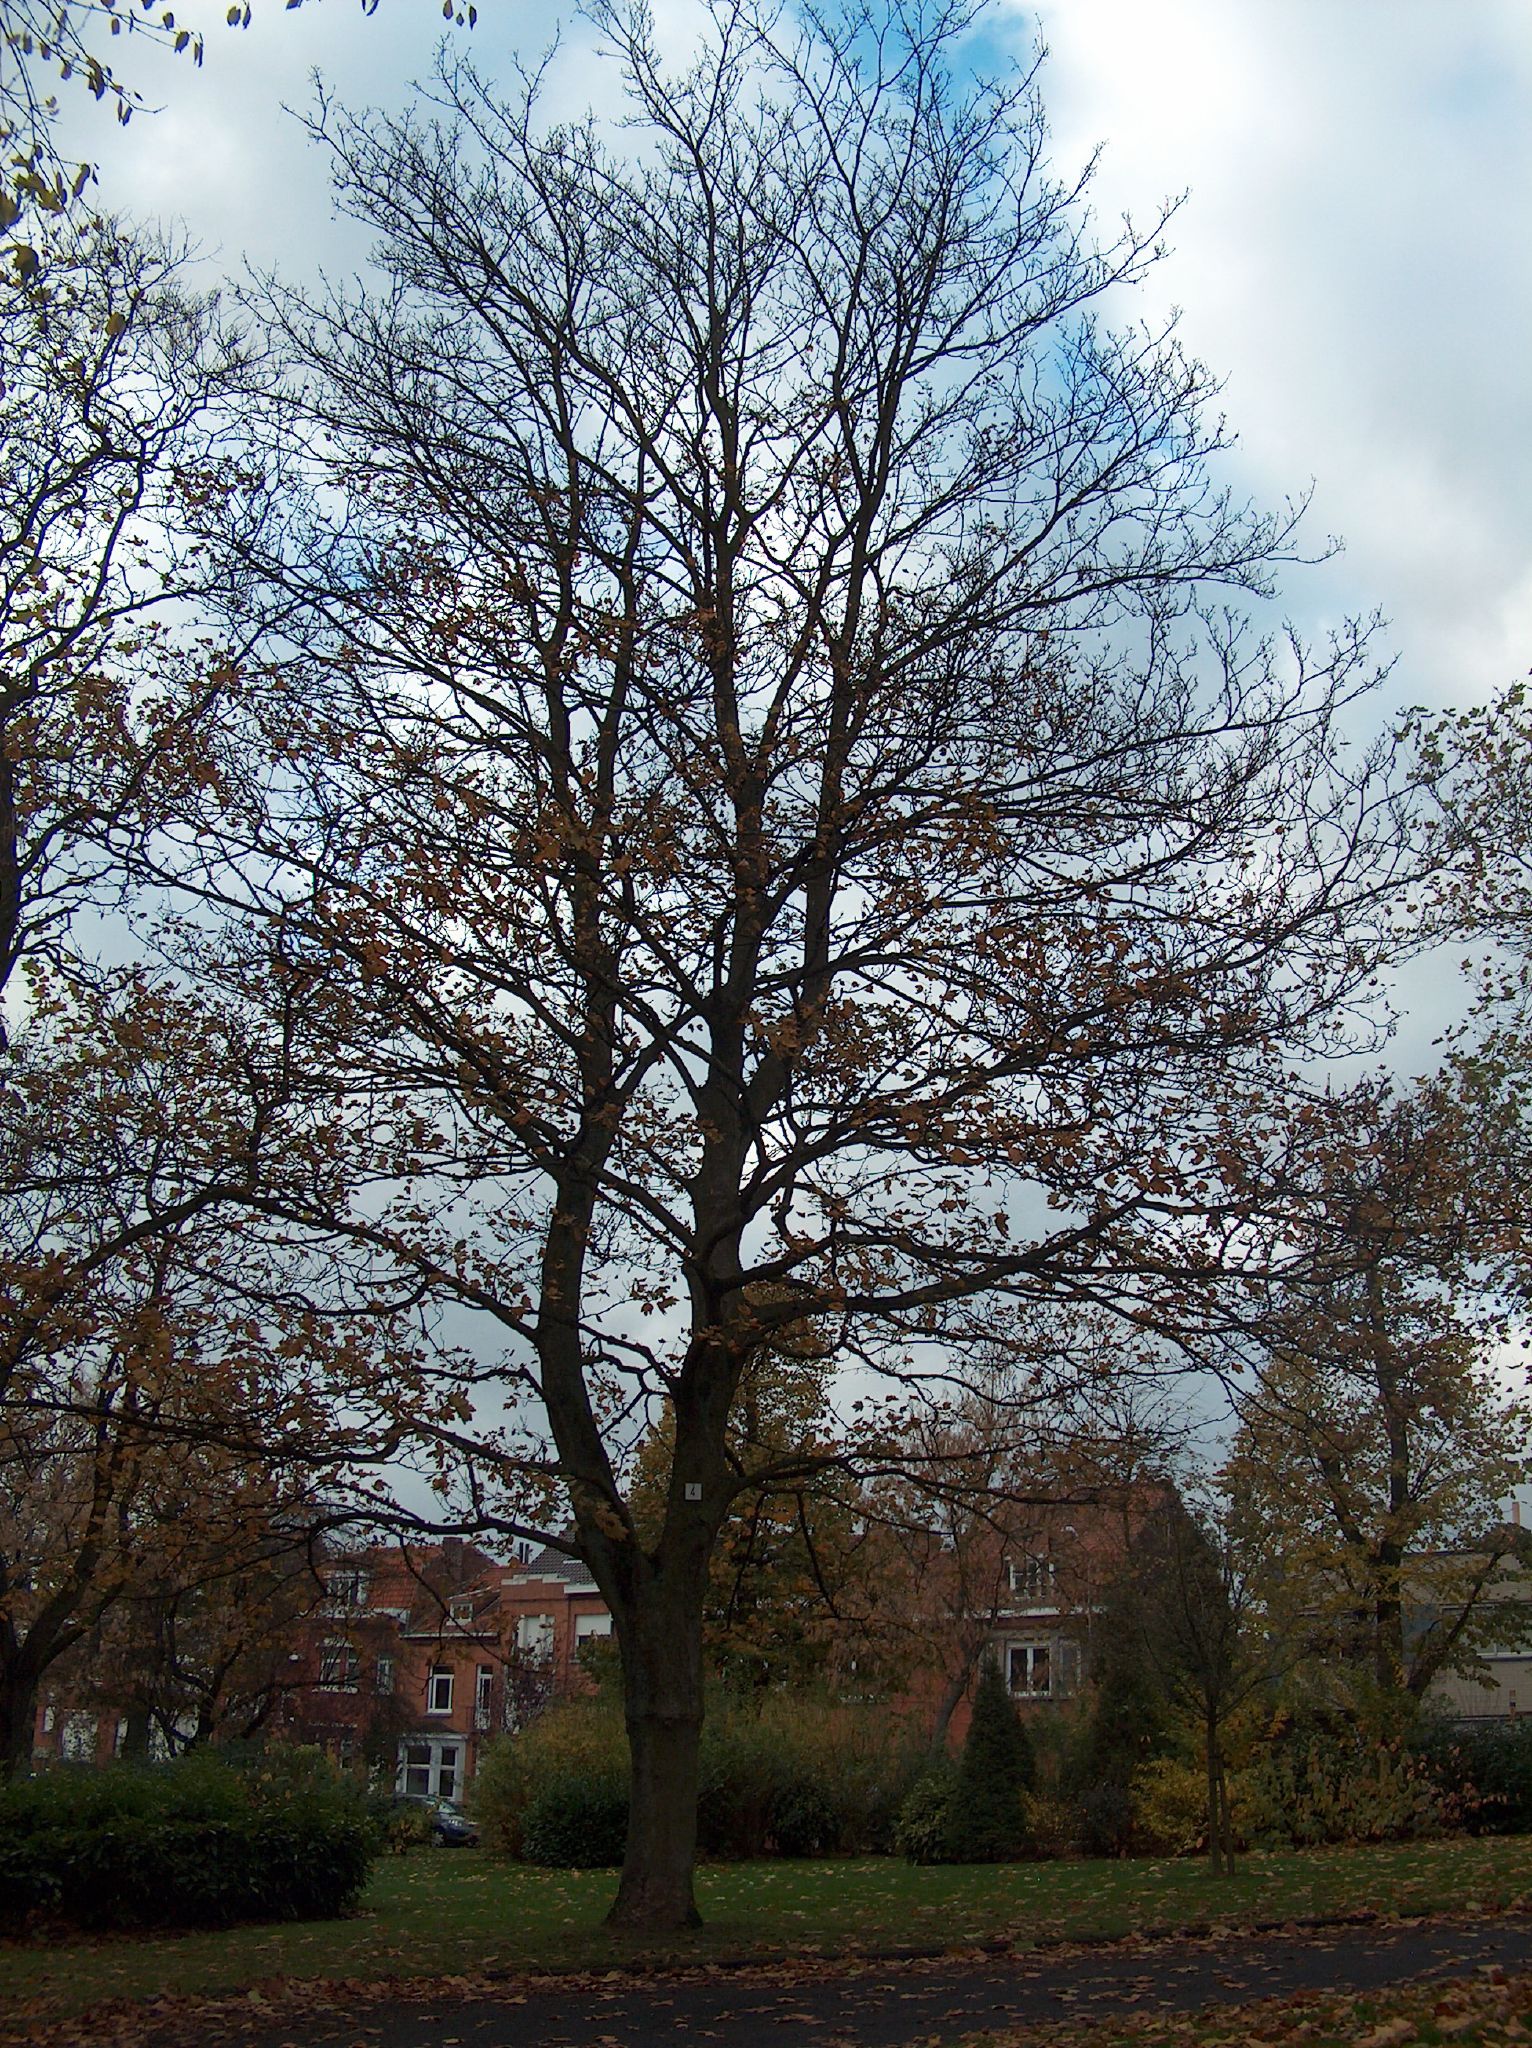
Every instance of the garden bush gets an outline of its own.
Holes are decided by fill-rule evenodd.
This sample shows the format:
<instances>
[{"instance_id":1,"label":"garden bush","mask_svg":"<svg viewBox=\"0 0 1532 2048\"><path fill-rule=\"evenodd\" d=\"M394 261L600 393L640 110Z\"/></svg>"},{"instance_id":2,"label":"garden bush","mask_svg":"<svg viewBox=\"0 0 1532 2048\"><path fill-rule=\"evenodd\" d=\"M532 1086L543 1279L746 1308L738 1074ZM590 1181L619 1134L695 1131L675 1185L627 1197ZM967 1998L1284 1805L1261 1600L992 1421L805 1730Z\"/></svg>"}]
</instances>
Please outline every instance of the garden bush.
<instances>
[{"instance_id":1,"label":"garden bush","mask_svg":"<svg viewBox=\"0 0 1532 2048\"><path fill-rule=\"evenodd\" d=\"M716 1859L886 1852L894 1846L895 1820L919 1764L903 1729L883 1709L771 1693L742 1699L721 1695L711 1702L702 1737L698 1816L700 1852ZM538 1862L568 1855L589 1862L607 1861L618 1807L625 1813L628 1759L620 1712L611 1698L595 1697L554 1705L522 1732L491 1745L475 1782L473 1808L488 1847Z\"/></svg>"},{"instance_id":2,"label":"garden bush","mask_svg":"<svg viewBox=\"0 0 1532 2048\"><path fill-rule=\"evenodd\" d=\"M945 1757L927 1769L910 1789L899 1811L895 1832L895 1846L912 1864L927 1865L952 1861L949 1816L957 1774L955 1763Z\"/></svg>"},{"instance_id":3,"label":"garden bush","mask_svg":"<svg viewBox=\"0 0 1532 2048\"><path fill-rule=\"evenodd\" d=\"M521 1857L528 1863L553 1868L595 1868L619 1865L624 1857L629 1801L626 1781L607 1776L585 1778L563 1774L544 1783L532 1795L522 1823Z\"/></svg>"},{"instance_id":4,"label":"garden bush","mask_svg":"<svg viewBox=\"0 0 1532 2048\"><path fill-rule=\"evenodd\" d=\"M1448 1812L1472 1833L1520 1834L1532 1831L1532 1718L1468 1726L1426 1721L1416 1730L1409 1747L1420 1758Z\"/></svg>"},{"instance_id":5,"label":"garden bush","mask_svg":"<svg viewBox=\"0 0 1532 2048\"><path fill-rule=\"evenodd\" d=\"M472 1787L472 1809L486 1847L515 1858L528 1858L524 1836L535 1807L540 1815L537 1844L543 1854L563 1838L564 1816L580 1810L578 1788L565 1799L561 1786L600 1788L596 1804L620 1801L627 1812L628 1750L620 1709L609 1696L566 1701L546 1710L518 1734L502 1737L486 1746Z\"/></svg>"},{"instance_id":6,"label":"garden bush","mask_svg":"<svg viewBox=\"0 0 1532 2048\"><path fill-rule=\"evenodd\" d=\"M1301 1724L1281 1732L1239 1777L1238 1786L1253 1837L1264 1844L1300 1847L1427 1839L1443 1835L1457 1818L1454 1802L1445 1796L1426 1761L1397 1739L1376 1740L1357 1727Z\"/></svg>"},{"instance_id":7,"label":"garden bush","mask_svg":"<svg viewBox=\"0 0 1532 2048\"><path fill-rule=\"evenodd\" d=\"M316 1755L302 1753L238 1768L206 1755L158 1765L63 1768L0 1790L0 1926L11 1932L32 1920L56 1920L89 1930L226 1925L238 1921L336 1917L356 1902L381 1841L361 1790L330 1771Z\"/></svg>"}]
</instances>

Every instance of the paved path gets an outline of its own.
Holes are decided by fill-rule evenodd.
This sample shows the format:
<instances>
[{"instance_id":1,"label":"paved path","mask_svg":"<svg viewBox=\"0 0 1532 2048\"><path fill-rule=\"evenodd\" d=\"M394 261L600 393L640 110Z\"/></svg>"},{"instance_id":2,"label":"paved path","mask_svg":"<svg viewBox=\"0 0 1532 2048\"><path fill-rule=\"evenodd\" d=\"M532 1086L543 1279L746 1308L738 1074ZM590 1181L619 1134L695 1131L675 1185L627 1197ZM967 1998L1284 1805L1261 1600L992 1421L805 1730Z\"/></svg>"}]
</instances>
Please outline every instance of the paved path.
<instances>
[{"instance_id":1,"label":"paved path","mask_svg":"<svg viewBox=\"0 0 1532 2048\"><path fill-rule=\"evenodd\" d=\"M1532 1916L1511 1916L1145 1942L998 1957L819 1967L818 1974L748 1969L648 1979L510 1981L487 1994L368 1998L323 2011L243 2018L190 2034L172 2026L149 2037L162 2048L199 2038L251 2048L673 2048L692 2041L733 2048L896 2048L984 2029L1067 2020L1085 2022L1131 2011L1177 2011L1306 1991L1367 1991L1410 1979L1463 1975L1497 1965L1513 1971L1532 1968Z\"/></svg>"}]
</instances>

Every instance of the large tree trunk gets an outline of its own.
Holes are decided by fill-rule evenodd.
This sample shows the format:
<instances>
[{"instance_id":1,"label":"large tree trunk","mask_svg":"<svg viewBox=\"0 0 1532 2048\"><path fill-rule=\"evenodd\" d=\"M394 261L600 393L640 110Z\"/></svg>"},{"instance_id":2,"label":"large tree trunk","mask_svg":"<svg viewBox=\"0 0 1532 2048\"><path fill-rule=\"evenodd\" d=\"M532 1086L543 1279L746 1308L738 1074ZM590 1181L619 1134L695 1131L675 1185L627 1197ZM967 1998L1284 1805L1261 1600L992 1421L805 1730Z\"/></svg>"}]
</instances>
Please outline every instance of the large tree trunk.
<instances>
[{"instance_id":1,"label":"large tree trunk","mask_svg":"<svg viewBox=\"0 0 1532 2048\"><path fill-rule=\"evenodd\" d=\"M702 1590L686 1583L687 1575L673 1573L651 1580L639 1594L629 1615L619 1618L626 1723L631 1755L630 1811L624 1866L608 1924L617 1928L661 1933L701 1925L692 1885L696 1852L700 1738L703 1719Z\"/></svg>"},{"instance_id":2,"label":"large tree trunk","mask_svg":"<svg viewBox=\"0 0 1532 2048\"><path fill-rule=\"evenodd\" d=\"M28 1774L31 1766L39 1690L37 1674L26 1667L0 1672L0 1783Z\"/></svg>"}]
</instances>

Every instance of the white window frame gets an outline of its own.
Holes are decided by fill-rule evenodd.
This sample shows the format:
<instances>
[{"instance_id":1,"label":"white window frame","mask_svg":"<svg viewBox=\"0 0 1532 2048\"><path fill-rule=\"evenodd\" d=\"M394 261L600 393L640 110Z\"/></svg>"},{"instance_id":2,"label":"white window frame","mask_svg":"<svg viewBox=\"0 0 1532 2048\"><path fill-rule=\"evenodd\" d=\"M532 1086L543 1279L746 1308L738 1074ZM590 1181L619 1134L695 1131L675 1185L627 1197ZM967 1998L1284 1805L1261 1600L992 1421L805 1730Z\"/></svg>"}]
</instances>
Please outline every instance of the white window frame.
<instances>
[{"instance_id":1,"label":"white window frame","mask_svg":"<svg viewBox=\"0 0 1532 2048\"><path fill-rule=\"evenodd\" d=\"M395 1789L400 1795L456 1799L461 1790L464 1773L465 1745L461 1737L418 1735L404 1738L399 1745Z\"/></svg>"},{"instance_id":2,"label":"white window frame","mask_svg":"<svg viewBox=\"0 0 1532 2048\"><path fill-rule=\"evenodd\" d=\"M318 1682L318 1690L339 1693L354 1693L359 1689L360 1673L360 1657L354 1646L343 1639L331 1639L322 1644Z\"/></svg>"},{"instance_id":3,"label":"white window frame","mask_svg":"<svg viewBox=\"0 0 1532 2048\"><path fill-rule=\"evenodd\" d=\"M1066 1699L1075 1696L1080 1688L1082 1668L1081 1646L1073 1636L1009 1639L1004 1645L1004 1667L1007 1689L1014 1700ZM1018 1672L1024 1676L1018 1684Z\"/></svg>"},{"instance_id":4,"label":"white window frame","mask_svg":"<svg viewBox=\"0 0 1532 2048\"><path fill-rule=\"evenodd\" d=\"M365 1606L367 1602L368 1578L360 1568L346 1567L328 1574L325 1581L325 1603L332 1610L347 1611Z\"/></svg>"},{"instance_id":5,"label":"white window frame","mask_svg":"<svg viewBox=\"0 0 1532 2048\"><path fill-rule=\"evenodd\" d=\"M577 1648L585 1642L609 1638L613 1632L613 1620L610 1613L583 1613L576 1615L574 1623L574 1640Z\"/></svg>"},{"instance_id":6,"label":"white window frame","mask_svg":"<svg viewBox=\"0 0 1532 2048\"><path fill-rule=\"evenodd\" d=\"M492 1709L493 1681L493 1666L481 1664L476 1667L475 1680L475 1726L481 1728L489 1728Z\"/></svg>"},{"instance_id":7,"label":"white window frame","mask_svg":"<svg viewBox=\"0 0 1532 2048\"><path fill-rule=\"evenodd\" d=\"M395 1689L396 1677L396 1659L392 1653L382 1653L376 1658L374 1680L374 1691L380 1695L392 1695Z\"/></svg>"},{"instance_id":8,"label":"white window frame","mask_svg":"<svg viewBox=\"0 0 1532 2048\"><path fill-rule=\"evenodd\" d=\"M427 1676L427 1713L434 1715L450 1715L453 1710L454 1680L455 1674L451 1666L434 1665L429 1668Z\"/></svg>"}]
</instances>

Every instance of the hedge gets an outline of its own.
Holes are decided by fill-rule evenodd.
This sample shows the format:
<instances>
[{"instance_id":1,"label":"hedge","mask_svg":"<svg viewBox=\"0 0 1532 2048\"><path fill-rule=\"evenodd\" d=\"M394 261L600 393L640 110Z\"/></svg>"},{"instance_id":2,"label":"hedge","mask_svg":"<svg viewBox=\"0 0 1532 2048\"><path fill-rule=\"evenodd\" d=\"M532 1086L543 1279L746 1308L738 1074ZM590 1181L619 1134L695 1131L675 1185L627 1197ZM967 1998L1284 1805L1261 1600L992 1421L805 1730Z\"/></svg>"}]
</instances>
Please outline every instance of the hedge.
<instances>
[{"instance_id":1,"label":"hedge","mask_svg":"<svg viewBox=\"0 0 1532 2048\"><path fill-rule=\"evenodd\" d=\"M335 1775L314 1753L289 1752L238 1769L206 1755L150 1766L66 1767L0 1789L0 1928L12 1933L30 1922L61 1922L87 1930L222 1926L238 1921L336 1917L357 1902L381 1838L364 1793Z\"/></svg>"}]
</instances>

